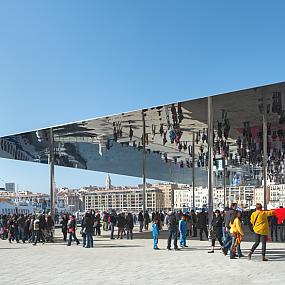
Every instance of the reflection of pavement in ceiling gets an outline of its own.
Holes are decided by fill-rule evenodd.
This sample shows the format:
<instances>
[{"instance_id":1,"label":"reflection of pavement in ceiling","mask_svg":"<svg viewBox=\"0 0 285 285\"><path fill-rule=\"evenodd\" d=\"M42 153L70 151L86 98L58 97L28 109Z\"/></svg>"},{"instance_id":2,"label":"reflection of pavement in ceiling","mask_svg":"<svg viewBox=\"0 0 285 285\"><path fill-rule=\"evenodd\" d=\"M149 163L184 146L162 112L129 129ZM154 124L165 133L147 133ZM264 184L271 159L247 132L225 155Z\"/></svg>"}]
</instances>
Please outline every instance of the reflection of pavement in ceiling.
<instances>
[{"instance_id":1,"label":"reflection of pavement in ceiling","mask_svg":"<svg viewBox=\"0 0 285 285\"><path fill-rule=\"evenodd\" d=\"M78 153L81 157L87 161L87 169L96 171L107 172L118 174L138 177L142 177L142 167L143 151L127 146L122 145L118 143L114 143L110 150L105 150L100 156L99 151L99 147L100 146L88 143L79 143L75 145ZM180 168L176 165L172 163L164 163L158 154L150 153L147 155L146 170L146 174L149 179L153 179L181 183L186 183L190 184L192 180L192 169L188 168ZM207 182L205 170L196 168L195 176L198 184L201 185L206 185Z\"/></svg>"}]
</instances>

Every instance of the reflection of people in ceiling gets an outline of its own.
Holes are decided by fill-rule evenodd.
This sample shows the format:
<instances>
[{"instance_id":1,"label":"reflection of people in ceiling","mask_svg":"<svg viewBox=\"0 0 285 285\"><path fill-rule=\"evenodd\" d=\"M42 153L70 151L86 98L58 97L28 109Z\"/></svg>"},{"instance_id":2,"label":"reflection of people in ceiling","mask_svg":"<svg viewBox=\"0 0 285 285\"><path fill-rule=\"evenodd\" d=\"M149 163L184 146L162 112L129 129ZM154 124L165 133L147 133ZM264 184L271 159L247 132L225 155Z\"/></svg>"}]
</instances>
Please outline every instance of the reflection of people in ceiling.
<instances>
[{"instance_id":1,"label":"reflection of people in ceiling","mask_svg":"<svg viewBox=\"0 0 285 285\"><path fill-rule=\"evenodd\" d=\"M184 118L182 109L181 104L182 103L178 103L178 116L179 124L182 123L183 119Z\"/></svg>"},{"instance_id":2,"label":"reflection of people in ceiling","mask_svg":"<svg viewBox=\"0 0 285 285\"><path fill-rule=\"evenodd\" d=\"M133 135L134 133L131 125L129 128L129 135L130 141L132 141Z\"/></svg>"},{"instance_id":3,"label":"reflection of people in ceiling","mask_svg":"<svg viewBox=\"0 0 285 285\"><path fill-rule=\"evenodd\" d=\"M66 163L71 163L68 161L70 161L68 155L69 156L70 156L71 157L82 165L83 166L79 168L87 169L87 161L78 153L75 145L71 143L64 143L65 153L67 154L68 156L64 156L63 155L65 164Z\"/></svg>"},{"instance_id":4,"label":"reflection of people in ceiling","mask_svg":"<svg viewBox=\"0 0 285 285\"><path fill-rule=\"evenodd\" d=\"M172 116L173 124L176 125L178 124L177 115L176 109L174 105L175 104L172 104L171 109Z\"/></svg>"}]
</instances>

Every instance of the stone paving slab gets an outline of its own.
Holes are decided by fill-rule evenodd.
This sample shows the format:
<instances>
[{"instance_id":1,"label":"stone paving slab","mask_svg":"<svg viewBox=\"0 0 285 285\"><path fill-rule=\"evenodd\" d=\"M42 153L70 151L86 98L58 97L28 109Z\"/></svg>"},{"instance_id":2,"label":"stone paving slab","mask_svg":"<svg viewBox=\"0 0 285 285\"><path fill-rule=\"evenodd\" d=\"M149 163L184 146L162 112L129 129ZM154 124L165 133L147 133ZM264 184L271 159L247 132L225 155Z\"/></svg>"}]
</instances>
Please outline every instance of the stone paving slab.
<instances>
[{"instance_id":1,"label":"stone paving slab","mask_svg":"<svg viewBox=\"0 0 285 285\"><path fill-rule=\"evenodd\" d=\"M0 240L0 284L89 284L202 284L285 284L285 243L268 243L268 254L269 262L261 262L260 248L253 256L252 261L245 259L230 260L217 249L214 254L208 254L209 242L193 240L188 241L189 248L178 251L166 251L166 238L159 240L160 251L152 250L152 241L149 234L140 234L139 238L132 240L111 240L106 237L95 237L94 248L88 249L83 248L81 244L77 247L74 243L70 248L61 242L34 246L30 244L10 244L6 241ZM253 242L243 242L241 248L246 255Z\"/></svg>"}]
</instances>

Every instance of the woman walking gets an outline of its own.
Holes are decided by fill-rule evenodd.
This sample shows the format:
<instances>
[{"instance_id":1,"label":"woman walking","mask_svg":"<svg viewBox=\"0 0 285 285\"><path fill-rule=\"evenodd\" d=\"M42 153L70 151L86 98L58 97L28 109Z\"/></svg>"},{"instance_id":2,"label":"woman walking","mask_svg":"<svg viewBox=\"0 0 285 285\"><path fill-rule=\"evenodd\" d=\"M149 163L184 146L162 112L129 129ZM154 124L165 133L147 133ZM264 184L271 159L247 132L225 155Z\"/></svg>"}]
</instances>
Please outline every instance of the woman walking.
<instances>
[{"instance_id":1,"label":"woman walking","mask_svg":"<svg viewBox=\"0 0 285 285\"><path fill-rule=\"evenodd\" d=\"M232 242L230 250L230 259L236 259L236 258L237 253L239 258L244 257L244 256L241 251L241 246L240 248L241 241L244 235L244 233L242 229L242 225L241 220L242 215L240 211L236 211L236 216L233 222L233 223L230 224L231 228L230 229L230 233L232 238Z\"/></svg>"},{"instance_id":2,"label":"woman walking","mask_svg":"<svg viewBox=\"0 0 285 285\"><path fill-rule=\"evenodd\" d=\"M75 240L78 246L80 243L76 236L76 219L74 215L72 215L69 220L68 222L68 226L69 238L67 246L71 246L72 238Z\"/></svg>"},{"instance_id":3,"label":"woman walking","mask_svg":"<svg viewBox=\"0 0 285 285\"><path fill-rule=\"evenodd\" d=\"M214 253L216 239L218 239L219 242L221 247L223 246L222 237L223 237L223 233L222 229L223 225L223 219L219 210L216 210L212 222L212 237L211 241L212 245L212 249L207 253Z\"/></svg>"},{"instance_id":4,"label":"woman walking","mask_svg":"<svg viewBox=\"0 0 285 285\"><path fill-rule=\"evenodd\" d=\"M266 241L267 237L269 234L269 228L268 217L274 215L275 215L275 211L266 211L262 210L262 206L259 202L256 205L256 211L252 213L250 220L251 223L255 234L255 242L251 249L249 254L248 255L248 259L251 259L252 253L256 250L261 240L262 244L262 261L267 261L269 260L265 257L266 253Z\"/></svg>"},{"instance_id":5,"label":"woman walking","mask_svg":"<svg viewBox=\"0 0 285 285\"><path fill-rule=\"evenodd\" d=\"M133 230L134 226L133 215L130 213L128 213L126 217L126 225L127 235L127 239L133 239Z\"/></svg>"}]
</instances>

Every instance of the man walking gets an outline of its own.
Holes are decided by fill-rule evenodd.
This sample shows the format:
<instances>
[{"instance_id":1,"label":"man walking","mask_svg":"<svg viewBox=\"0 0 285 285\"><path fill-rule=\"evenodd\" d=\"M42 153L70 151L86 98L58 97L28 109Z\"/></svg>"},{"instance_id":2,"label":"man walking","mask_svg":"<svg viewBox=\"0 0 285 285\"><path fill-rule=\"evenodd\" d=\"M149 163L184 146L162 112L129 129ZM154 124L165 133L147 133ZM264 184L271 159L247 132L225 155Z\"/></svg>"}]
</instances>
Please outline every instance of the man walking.
<instances>
[{"instance_id":1,"label":"man walking","mask_svg":"<svg viewBox=\"0 0 285 285\"><path fill-rule=\"evenodd\" d=\"M202 212L198 214L197 219L198 217L198 227L200 230L200 241L204 240L203 239L203 232L204 232L206 236L206 240L208 237L207 220L207 215L204 208L203 210L202 208Z\"/></svg>"},{"instance_id":2,"label":"man walking","mask_svg":"<svg viewBox=\"0 0 285 285\"><path fill-rule=\"evenodd\" d=\"M270 232L269 233L269 228L268 217L274 215L274 211L264 211L262 210L262 206L259 202L256 205L256 211L252 213L250 220L251 223L255 234L255 242L251 249L249 254L248 255L248 259L251 259L253 253L258 246L261 240L262 244L262 261L267 261L269 260L265 257L266 253L266 239Z\"/></svg>"},{"instance_id":3,"label":"man walking","mask_svg":"<svg viewBox=\"0 0 285 285\"><path fill-rule=\"evenodd\" d=\"M114 229L116 225L117 220L115 211L112 211L110 215L110 239L114 239Z\"/></svg>"},{"instance_id":4,"label":"man walking","mask_svg":"<svg viewBox=\"0 0 285 285\"><path fill-rule=\"evenodd\" d=\"M138 215L139 229L140 233L141 231L142 233L144 220L143 212L144 211L140 211Z\"/></svg>"},{"instance_id":5,"label":"man walking","mask_svg":"<svg viewBox=\"0 0 285 285\"><path fill-rule=\"evenodd\" d=\"M232 202L231 207L229 210L226 206L224 213L224 224L223 233L224 237L223 246L223 251L225 255L226 255L232 244L232 239L230 231L230 224L234 221L236 213L237 204Z\"/></svg>"},{"instance_id":6,"label":"man walking","mask_svg":"<svg viewBox=\"0 0 285 285\"><path fill-rule=\"evenodd\" d=\"M168 231L168 240L167 249L170 250L171 250L171 241L173 237L174 243L174 249L177 250L178 250L177 242L178 226L178 221L176 217L175 212L171 211L170 212L167 219Z\"/></svg>"}]
</instances>

